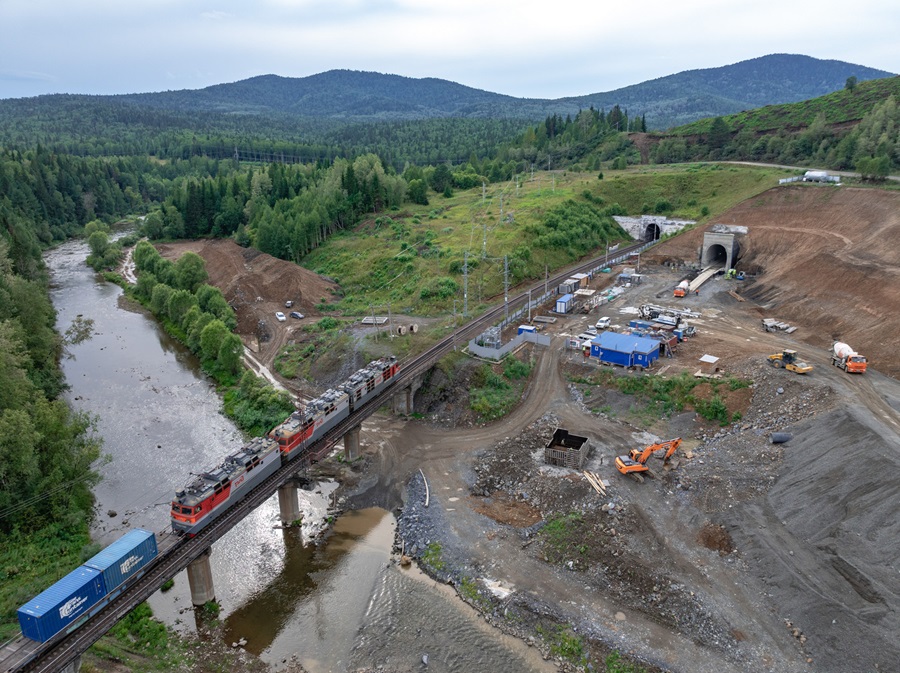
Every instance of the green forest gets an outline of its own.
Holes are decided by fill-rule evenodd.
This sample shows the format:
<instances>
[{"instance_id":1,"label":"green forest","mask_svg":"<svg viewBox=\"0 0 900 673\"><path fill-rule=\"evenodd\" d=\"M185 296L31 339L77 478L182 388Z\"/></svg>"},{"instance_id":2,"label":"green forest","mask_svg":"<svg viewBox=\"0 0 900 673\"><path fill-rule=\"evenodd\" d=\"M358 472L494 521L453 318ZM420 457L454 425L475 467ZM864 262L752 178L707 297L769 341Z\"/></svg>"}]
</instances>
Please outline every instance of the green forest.
<instances>
[{"instance_id":1,"label":"green forest","mask_svg":"<svg viewBox=\"0 0 900 673\"><path fill-rule=\"evenodd\" d=\"M445 225L441 237L418 230L419 212L438 219L454 195L500 185L511 191L536 170L578 173L596 184L606 178L606 201L591 189L575 190L547 206L530 192L536 217L508 236L521 235L508 260L513 280L542 276L545 264L562 265L623 236L610 215L682 210L705 218L711 211L704 201L671 191L634 196L609 177L638 165L745 160L860 171L867 180L882 180L900 167L899 78L859 83L821 99L707 120L665 135L647 134L647 120L614 105L608 112L590 107L572 115L550 114L540 121L457 118L370 122L236 117L145 108L113 101L97 107L84 97L55 96L58 105L31 109L29 100L8 102L0 112L0 582L0 638L15 632L15 608L92 551L88 534L101 449L91 419L72 411L60 397L66 386L58 365L68 342L80 334L57 335L42 252L75 235L88 239L94 269L110 269L118 262L123 243L110 243L109 228L124 217L144 217L140 233L152 241L225 236L277 257L343 275L349 292L361 292L338 247L331 260L320 254L324 242L344 238L364 220L374 223L368 237L390 254L379 274L409 274L404 286L386 290L386 300L421 302L447 312L458 292L463 249L472 235L461 224ZM225 404L245 429L259 434L288 407L254 376L241 373L234 315L220 291L205 284L205 270L191 256L174 263L163 260L148 242L134 248L141 280L132 292L202 359L207 371L229 387ZM686 167L684 179L671 180L672 185L707 179L712 174ZM342 308L357 311L365 299L347 295ZM704 194L714 206L715 190Z\"/></svg>"}]
</instances>

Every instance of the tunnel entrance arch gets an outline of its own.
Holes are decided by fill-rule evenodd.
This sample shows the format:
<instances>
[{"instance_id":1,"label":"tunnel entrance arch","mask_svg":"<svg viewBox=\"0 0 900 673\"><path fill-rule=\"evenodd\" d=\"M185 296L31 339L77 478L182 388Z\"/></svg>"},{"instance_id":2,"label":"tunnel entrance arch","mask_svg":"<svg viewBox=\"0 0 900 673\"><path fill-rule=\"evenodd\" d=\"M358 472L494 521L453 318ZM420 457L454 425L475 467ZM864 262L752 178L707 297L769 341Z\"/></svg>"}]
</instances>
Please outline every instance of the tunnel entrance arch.
<instances>
[{"instance_id":1,"label":"tunnel entrance arch","mask_svg":"<svg viewBox=\"0 0 900 673\"><path fill-rule=\"evenodd\" d=\"M704 249L704 258L701 260L703 268L712 265L727 265L728 261L728 253L724 246L720 244L713 244Z\"/></svg>"},{"instance_id":2,"label":"tunnel entrance arch","mask_svg":"<svg viewBox=\"0 0 900 673\"><path fill-rule=\"evenodd\" d=\"M661 235L661 230L659 225L655 222L651 222L647 224L644 233L643 240L647 242L655 241L659 239Z\"/></svg>"},{"instance_id":3,"label":"tunnel entrance arch","mask_svg":"<svg viewBox=\"0 0 900 673\"><path fill-rule=\"evenodd\" d=\"M715 266L722 266L727 270L732 268L738 256L739 248L737 237L734 233L706 231L704 235L700 258L702 267Z\"/></svg>"}]
</instances>

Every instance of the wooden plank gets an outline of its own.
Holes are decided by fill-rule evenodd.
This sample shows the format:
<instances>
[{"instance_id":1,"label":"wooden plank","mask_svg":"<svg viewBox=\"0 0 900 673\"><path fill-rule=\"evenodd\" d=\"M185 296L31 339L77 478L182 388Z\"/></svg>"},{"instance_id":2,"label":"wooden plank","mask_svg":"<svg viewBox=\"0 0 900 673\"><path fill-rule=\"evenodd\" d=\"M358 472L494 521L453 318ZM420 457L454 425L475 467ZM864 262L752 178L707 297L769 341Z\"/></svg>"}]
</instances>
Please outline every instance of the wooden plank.
<instances>
[{"instance_id":1,"label":"wooden plank","mask_svg":"<svg viewBox=\"0 0 900 673\"><path fill-rule=\"evenodd\" d=\"M603 481L597 473L591 473L594 479L595 479L603 494L606 495L606 487L603 482Z\"/></svg>"},{"instance_id":2,"label":"wooden plank","mask_svg":"<svg viewBox=\"0 0 900 673\"><path fill-rule=\"evenodd\" d=\"M740 302L744 302L746 300L736 292L734 290L730 290L728 294Z\"/></svg>"},{"instance_id":3,"label":"wooden plank","mask_svg":"<svg viewBox=\"0 0 900 673\"><path fill-rule=\"evenodd\" d=\"M583 473L585 477L597 492L603 495L607 494L606 493L605 488L602 484L602 482L595 474L588 471L584 471Z\"/></svg>"},{"instance_id":4,"label":"wooden plank","mask_svg":"<svg viewBox=\"0 0 900 673\"><path fill-rule=\"evenodd\" d=\"M597 485L590 473L588 471L584 471L583 474L586 479L589 483L598 493L602 493L600 489Z\"/></svg>"}]
</instances>

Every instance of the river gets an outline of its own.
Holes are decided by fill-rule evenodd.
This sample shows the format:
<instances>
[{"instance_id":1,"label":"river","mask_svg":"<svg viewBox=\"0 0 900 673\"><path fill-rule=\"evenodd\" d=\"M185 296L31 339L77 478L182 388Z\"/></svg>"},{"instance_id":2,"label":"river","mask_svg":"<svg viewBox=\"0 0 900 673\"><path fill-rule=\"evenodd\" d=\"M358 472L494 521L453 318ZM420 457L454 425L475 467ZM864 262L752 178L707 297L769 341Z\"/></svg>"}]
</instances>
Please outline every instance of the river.
<instances>
[{"instance_id":1,"label":"river","mask_svg":"<svg viewBox=\"0 0 900 673\"><path fill-rule=\"evenodd\" d=\"M312 544L313 524L323 521L334 484L324 483L301 493L304 530L279 529L277 496L273 496L214 545L210 558L227 641L247 640L246 648L277 669L293 655L312 673L326 673L379 665L398 670L420 669L426 660L430 671L490 670L496 673L550 670L535 651L487 626L471 608L414 569L402 570L390 560L396 522L391 514L378 508L352 512L338 518L324 544ZM210 380L204 376L194 355L167 335L144 309L125 298L120 287L107 282L85 265L87 245L74 240L51 251L45 257L51 273L51 299L58 313L57 328L63 333L78 316L93 320L94 336L71 347L62 365L70 389L66 395L74 408L94 414L108 460L101 468L103 479L96 489L97 511L93 532L97 541L106 545L134 526L159 532L168 529L168 509L173 492L189 480L190 473L210 468L245 441L240 432L221 412L221 403ZM196 629L186 575L181 573L170 591L157 593L149 600L156 616L174 628L189 631Z\"/></svg>"}]
</instances>

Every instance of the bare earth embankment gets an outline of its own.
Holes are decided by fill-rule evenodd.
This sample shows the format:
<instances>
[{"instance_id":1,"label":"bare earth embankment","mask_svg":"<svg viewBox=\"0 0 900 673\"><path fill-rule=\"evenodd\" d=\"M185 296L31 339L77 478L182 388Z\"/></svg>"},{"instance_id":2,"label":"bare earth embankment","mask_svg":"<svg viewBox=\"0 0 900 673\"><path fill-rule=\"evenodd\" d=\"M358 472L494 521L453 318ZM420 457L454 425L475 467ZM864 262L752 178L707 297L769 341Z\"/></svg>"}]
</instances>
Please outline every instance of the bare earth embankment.
<instances>
[{"instance_id":1,"label":"bare earth embankment","mask_svg":"<svg viewBox=\"0 0 900 673\"><path fill-rule=\"evenodd\" d=\"M717 278L680 303L702 312L696 338L680 346L676 357L658 365L693 372L704 352L719 356L726 371L754 381L753 387L734 392L741 419L725 428L702 420L690 409L655 422L635 410L634 398L601 388L571 383L571 376L589 376L597 367L566 355L559 337L550 348L534 350L535 371L521 403L508 417L484 427L446 427L467 402L421 392L416 402L421 421L378 415L362 426L365 460L344 469L353 506L395 506L406 495L399 528L406 550L421 554L428 541L440 541L448 577L498 581L513 593L486 609L495 623L513 632L557 624L574 625L598 656L610 648L629 653L651 668L689 673L814 671L848 673L897 670L900 597L896 560L900 555L900 471L900 384L900 361L893 348L900 325L900 244L890 235L900 223L900 194L866 189L801 186L773 189L728 211L717 221L747 227L738 266L754 274L744 283ZM215 284L250 307L240 323L252 329L258 316L281 309L285 281L266 285L263 268L239 248L211 252L197 243ZM665 242L643 259L648 280L602 311L622 323L615 309L647 302L672 304L671 290L680 276L653 261L696 261L702 230ZM588 437L596 447L588 467L610 482L609 493L601 498L576 471L543 466L540 448L556 424ZM641 485L623 478L611 464L615 456L652 441L652 436L686 438L679 467ZM827 349L837 337L869 356L871 372L854 377L831 367ZM796 348L816 369L807 377L769 368L764 357L785 348ZM535 524L574 513L581 515L570 538L547 542ZM575 335L600 314L563 319L548 332ZM761 317L774 317L799 327L792 336L761 331ZM311 293L303 289L303 313L312 313L325 285ZM430 505L422 507L419 467L429 480ZM785 445L769 442L775 431L794 435ZM748 300L740 303L727 292L735 288Z\"/></svg>"}]
</instances>

